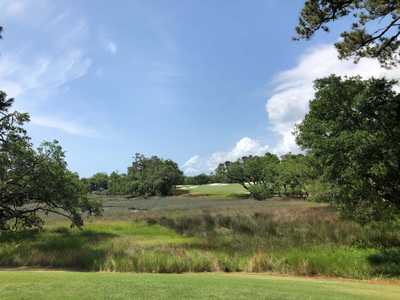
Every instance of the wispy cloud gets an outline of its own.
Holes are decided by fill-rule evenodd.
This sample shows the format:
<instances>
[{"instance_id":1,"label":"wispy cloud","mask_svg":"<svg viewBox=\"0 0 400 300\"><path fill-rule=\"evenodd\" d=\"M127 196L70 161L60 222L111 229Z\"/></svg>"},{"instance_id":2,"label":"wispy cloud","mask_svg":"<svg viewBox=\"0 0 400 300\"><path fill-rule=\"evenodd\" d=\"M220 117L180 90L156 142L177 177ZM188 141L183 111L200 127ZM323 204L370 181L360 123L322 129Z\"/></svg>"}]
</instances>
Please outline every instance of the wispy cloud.
<instances>
[{"instance_id":1,"label":"wispy cloud","mask_svg":"<svg viewBox=\"0 0 400 300\"><path fill-rule=\"evenodd\" d=\"M52 128L62 131L68 134L81 136L95 138L100 138L99 134L93 129L71 120L64 120L61 118L46 117L36 116L31 116L31 122L33 125L45 127Z\"/></svg>"},{"instance_id":2,"label":"wispy cloud","mask_svg":"<svg viewBox=\"0 0 400 300\"><path fill-rule=\"evenodd\" d=\"M21 15L25 14L27 6L27 1L9 0L5 0L0 4L0 8L3 10L6 15L13 17L21 16Z\"/></svg>"},{"instance_id":3,"label":"wispy cloud","mask_svg":"<svg viewBox=\"0 0 400 300\"><path fill-rule=\"evenodd\" d=\"M0 58L0 88L6 92L11 97L15 97L17 109L31 112L33 125L55 128L69 134L80 135L91 137L99 136L93 130L68 117L66 112L62 117L56 106L52 107L52 100L48 95L55 95L68 90L68 85L73 81L83 78L89 71L92 64L92 60L85 50L83 41L87 38L88 28L86 21L83 17L58 10L56 6L46 0L5 0L0 2L0 16L8 18L17 26L28 29L40 36L48 35L52 37L45 50L34 40L23 48L9 48L2 50ZM44 28L39 27L28 20L36 17L51 25ZM42 105L46 105L46 111L55 111L50 115L44 115L40 113Z\"/></svg>"},{"instance_id":4,"label":"wispy cloud","mask_svg":"<svg viewBox=\"0 0 400 300\"><path fill-rule=\"evenodd\" d=\"M40 94L45 95L57 90L69 82L80 78L86 75L91 65L91 59L84 54L80 49L69 49L57 56L49 54L32 58L27 58L22 54L12 54L7 52L0 56L0 86L12 97L20 97L25 96L29 93L35 93L40 92Z\"/></svg>"},{"instance_id":5,"label":"wispy cloud","mask_svg":"<svg viewBox=\"0 0 400 300\"><path fill-rule=\"evenodd\" d=\"M114 44L116 43L112 41L108 41L106 45L106 49L112 54L116 54L118 49L116 44Z\"/></svg>"},{"instance_id":6,"label":"wispy cloud","mask_svg":"<svg viewBox=\"0 0 400 300\"><path fill-rule=\"evenodd\" d=\"M200 172L201 170L197 169L201 166L198 165L201 163L200 160L200 156L198 155L194 155L185 162L182 166L183 169L185 173L186 174L190 175L195 174Z\"/></svg>"},{"instance_id":7,"label":"wispy cloud","mask_svg":"<svg viewBox=\"0 0 400 300\"><path fill-rule=\"evenodd\" d=\"M54 8L54 1L46 0L0 0L0 17L3 21L6 20L7 24L11 22L14 23L18 22L31 25L35 27L37 26L41 26L43 20L47 19L52 13Z\"/></svg>"},{"instance_id":8,"label":"wispy cloud","mask_svg":"<svg viewBox=\"0 0 400 300\"><path fill-rule=\"evenodd\" d=\"M279 142L272 150L279 154L291 151L295 153L299 151L292 133L295 125L303 119L308 110L309 102L313 97L314 93L313 86L313 80L331 75L332 74L352 76L359 75L365 78L387 76L385 77L396 79L400 78L400 69L388 70L380 67L379 63L371 59L363 59L357 65L350 61L342 61L337 58L337 51L333 45L321 45L307 51L300 58L296 66L278 74L272 84L273 88L272 94L269 98L266 104L266 110L271 128L279 137Z\"/></svg>"},{"instance_id":9,"label":"wispy cloud","mask_svg":"<svg viewBox=\"0 0 400 300\"><path fill-rule=\"evenodd\" d=\"M242 137L231 150L227 151L221 151L213 153L209 156L201 157L198 155L193 156L182 165L185 174L190 175L195 175L203 172L208 173L214 171L219 164L228 161L234 161L244 156L253 155L261 155L265 154L268 150L268 145L263 145L260 141L246 137Z\"/></svg>"},{"instance_id":10,"label":"wispy cloud","mask_svg":"<svg viewBox=\"0 0 400 300\"><path fill-rule=\"evenodd\" d=\"M118 47L115 41L114 41L108 37L103 33L101 33L99 39L100 39L100 43L104 50L111 54L111 55L115 55L117 53L118 49Z\"/></svg>"}]
</instances>

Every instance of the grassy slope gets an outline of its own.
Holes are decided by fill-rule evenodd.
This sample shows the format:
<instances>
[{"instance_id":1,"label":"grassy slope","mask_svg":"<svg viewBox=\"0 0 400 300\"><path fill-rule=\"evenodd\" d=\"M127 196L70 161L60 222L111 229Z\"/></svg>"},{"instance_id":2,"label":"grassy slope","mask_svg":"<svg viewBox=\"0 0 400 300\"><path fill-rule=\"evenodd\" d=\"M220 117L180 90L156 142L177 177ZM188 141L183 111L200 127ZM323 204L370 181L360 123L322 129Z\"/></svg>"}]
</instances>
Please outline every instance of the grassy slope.
<instances>
[{"instance_id":1,"label":"grassy slope","mask_svg":"<svg viewBox=\"0 0 400 300\"><path fill-rule=\"evenodd\" d=\"M340 281L259 275L217 274L192 274L174 275L113 273L41 272L19 271L2 271L0 275L0 299L272 299L294 299L298 300L331 299L397 299L400 292L400 285L385 285L354 281Z\"/></svg>"},{"instance_id":2,"label":"grassy slope","mask_svg":"<svg viewBox=\"0 0 400 300\"><path fill-rule=\"evenodd\" d=\"M249 195L248 191L243 188L240 184L206 184L208 185L186 186L181 186L181 189L188 191L189 195L196 196L211 196L234 197L245 197Z\"/></svg>"}]
</instances>

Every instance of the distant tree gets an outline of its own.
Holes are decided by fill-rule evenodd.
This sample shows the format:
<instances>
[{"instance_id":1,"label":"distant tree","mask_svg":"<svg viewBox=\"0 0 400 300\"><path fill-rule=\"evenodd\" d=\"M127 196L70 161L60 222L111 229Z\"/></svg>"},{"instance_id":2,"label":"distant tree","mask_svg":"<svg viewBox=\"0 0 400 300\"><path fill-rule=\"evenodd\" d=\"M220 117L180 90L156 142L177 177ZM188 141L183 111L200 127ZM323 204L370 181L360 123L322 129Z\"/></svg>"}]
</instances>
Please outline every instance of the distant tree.
<instances>
[{"instance_id":1,"label":"distant tree","mask_svg":"<svg viewBox=\"0 0 400 300\"><path fill-rule=\"evenodd\" d=\"M228 161L224 163L220 163L215 170L215 181L221 183L231 183L231 182L227 175L227 166L230 162Z\"/></svg>"},{"instance_id":2,"label":"distant tree","mask_svg":"<svg viewBox=\"0 0 400 300\"><path fill-rule=\"evenodd\" d=\"M353 58L357 63L361 57L368 57L377 58L382 65L387 67L397 65L400 61L399 51L400 43L400 1L396 0L307 0L301 12L298 25L296 28L297 34L297 39L308 39L312 37L317 30L329 31L328 24L347 16L352 18L352 27L350 31L344 31L341 35L342 39L335 44L340 58Z\"/></svg>"},{"instance_id":3,"label":"distant tree","mask_svg":"<svg viewBox=\"0 0 400 300\"><path fill-rule=\"evenodd\" d=\"M202 185L210 183L213 179L212 176L207 175L203 173L195 176L185 176L184 180L184 184L191 185Z\"/></svg>"},{"instance_id":4,"label":"distant tree","mask_svg":"<svg viewBox=\"0 0 400 300\"><path fill-rule=\"evenodd\" d=\"M173 193L176 185L183 183L183 174L179 169L177 164L171 160L164 160L154 156L148 158L141 154L137 153L135 156L132 166L128 168L128 178L130 182L130 193L139 196L143 195L148 196L158 195L165 196Z\"/></svg>"},{"instance_id":5,"label":"distant tree","mask_svg":"<svg viewBox=\"0 0 400 300\"><path fill-rule=\"evenodd\" d=\"M244 157L234 162L227 162L224 164L227 178L232 182L240 183L245 189L249 191L252 197L259 200L269 198L279 191L279 159L275 154L268 153L263 156L250 156Z\"/></svg>"},{"instance_id":6,"label":"distant tree","mask_svg":"<svg viewBox=\"0 0 400 300\"><path fill-rule=\"evenodd\" d=\"M281 187L281 191L287 196L302 197L306 196L305 186L309 177L308 172L307 174L308 168L306 158L303 154L293 154L289 153L282 156L280 161L279 168L279 180Z\"/></svg>"},{"instance_id":7,"label":"distant tree","mask_svg":"<svg viewBox=\"0 0 400 300\"><path fill-rule=\"evenodd\" d=\"M310 103L310 110L301 124L297 126L297 143L312 156L322 173L324 180L331 186L330 198L344 213L362 222L367 222L373 220L388 220L400 213L400 95L393 90L396 82L383 79L377 79L363 80L359 77L345 78L332 76L315 81L315 97Z\"/></svg>"},{"instance_id":8,"label":"distant tree","mask_svg":"<svg viewBox=\"0 0 400 300\"><path fill-rule=\"evenodd\" d=\"M6 230L37 227L41 227L43 223L41 213L54 213L68 218L74 226L83 226L82 213L100 213L100 205L94 202L89 201L78 176L67 169L64 152L58 142L44 142L37 150L33 149L26 131L23 126L29 119L29 114L10 111L14 99L9 99L4 92L0 92L0 230Z\"/></svg>"},{"instance_id":9,"label":"distant tree","mask_svg":"<svg viewBox=\"0 0 400 300\"><path fill-rule=\"evenodd\" d=\"M100 172L95 174L92 177L83 179L83 182L85 182L88 190L90 192L99 192L106 191L108 188L108 183L109 179L107 174L105 173Z\"/></svg>"},{"instance_id":10,"label":"distant tree","mask_svg":"<svg viewBox=\"0 0 400 300\"><path fill-rule=\"evenodd\" d=\"M120 174L117 172L112 172L108 178L108 188L107 192L110 194L115 195L125 195L129 193L129 180L126 174Z\"/></svg>"}]
</instances>

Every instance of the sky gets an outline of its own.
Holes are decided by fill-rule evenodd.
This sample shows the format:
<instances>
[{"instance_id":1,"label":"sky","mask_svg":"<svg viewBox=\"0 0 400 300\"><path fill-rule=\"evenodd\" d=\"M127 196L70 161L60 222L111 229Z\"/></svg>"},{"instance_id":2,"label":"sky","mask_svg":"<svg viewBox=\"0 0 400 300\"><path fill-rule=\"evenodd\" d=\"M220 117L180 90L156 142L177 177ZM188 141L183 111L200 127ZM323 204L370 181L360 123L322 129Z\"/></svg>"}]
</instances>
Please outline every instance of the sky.
<instances>
[{"instance_id":1,"label":"sky","mask_svg":"<svg viewBox=\"0 0 400 300\"><path fill-rule=\"evenodd\" d=\"M35 147L43 140L58 140L64 148L69 168L84 176L89 176L97 172L125 172L135 153L158 156L176 161L185 174L192 175L212 171L219 163L251 154L299 152L292 133L295 124L300 122L308 110L308 104L313 96L313 80L332 74L400 78L400 71L382 69L376 61L364 59L358 64L338 60L333 44L338 40L339 32L351 24L345 20L334 26L330 34L320 33L309 41L293 41L294 30L303 1L281 0L187 0L78 1L73 0L0 0L0 25L4 27L3 38L0 42L0 89L15 99L15 109L30 113L31 121L27 127Z\"/></svg>"}]
</instances>

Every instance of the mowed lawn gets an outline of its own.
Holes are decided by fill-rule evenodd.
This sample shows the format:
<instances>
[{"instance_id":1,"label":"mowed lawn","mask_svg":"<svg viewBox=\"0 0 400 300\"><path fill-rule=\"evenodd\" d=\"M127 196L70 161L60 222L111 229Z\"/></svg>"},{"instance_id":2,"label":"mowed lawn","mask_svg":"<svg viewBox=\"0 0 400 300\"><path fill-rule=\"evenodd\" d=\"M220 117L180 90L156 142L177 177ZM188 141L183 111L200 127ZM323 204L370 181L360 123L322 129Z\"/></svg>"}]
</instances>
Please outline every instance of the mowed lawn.
<instances>
[{"instance_id":1,"label":"mowed lawn","mask_svg":"<svg viewBox=\"0 0 400 300\"><path fill-rule=\"evenodd\" d=\"M189 195L196 196L220 196L227 197L247 197L250 193L239 184L235 184L213 183L215 184L195 185L188 185L178 186L179 189L187 191Z\"/></svg>"},{"instance_id":2,"label":"mowed lawn","mask_svg":"<svg viewBox=\"0 0 400 300\"><path fill-rule=\"evenodd\" d=\"M355 299L399 299L400 291L400 286L393 284L381 284L357 281L326 280L291 277L282 277L265 275L227 274L212 273L204 274L143 274L121 273L98 273L47 271L0 271L0 299L139 299L255 299L286 300L290 299L297 300L305 299L309 300L318 299L332 300Z\"/></svg>"}]
</instances>

